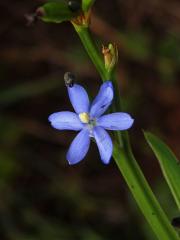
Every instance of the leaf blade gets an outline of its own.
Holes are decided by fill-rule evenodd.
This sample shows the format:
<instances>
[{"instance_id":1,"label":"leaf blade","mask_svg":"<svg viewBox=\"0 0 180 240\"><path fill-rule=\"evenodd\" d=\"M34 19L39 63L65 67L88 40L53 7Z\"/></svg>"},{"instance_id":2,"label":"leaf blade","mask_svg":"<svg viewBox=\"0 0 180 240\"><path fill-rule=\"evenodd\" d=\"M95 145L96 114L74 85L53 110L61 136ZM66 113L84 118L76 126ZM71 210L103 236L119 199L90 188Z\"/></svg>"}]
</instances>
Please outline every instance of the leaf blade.
<instances>
[{"instance_id":1,"label":"leaf blade","mask_svg":"<svg viewBox=\"0 0 180 240\"><path fill-rule=\"evenodd\" d=\"M144 135L146 140L156 156L158 160L163 174L168 184L176 203L179 209L180 209L180 163L174 154L168 146L161 140L153 134L149 132L144 132Z\"/></svg>"}]
</instances>

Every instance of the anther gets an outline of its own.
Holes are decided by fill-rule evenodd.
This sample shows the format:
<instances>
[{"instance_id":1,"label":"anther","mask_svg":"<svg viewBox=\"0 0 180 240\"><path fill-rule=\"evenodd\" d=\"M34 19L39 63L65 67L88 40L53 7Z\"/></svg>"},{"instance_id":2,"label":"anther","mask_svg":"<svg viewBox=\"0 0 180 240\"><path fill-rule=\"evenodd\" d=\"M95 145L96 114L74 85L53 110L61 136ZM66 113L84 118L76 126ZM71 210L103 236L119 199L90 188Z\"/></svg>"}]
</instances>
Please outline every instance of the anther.
<instances>
[{"instance_id":1,"label":"anther","mask_svg":"<svg viewBox=\"0 0 180 240\"><path fill-rule=\"evenodd\" d=\"M80 112L79 117L82 123L89 123L89 119L90 121L88 113L84 112L82 113L81 114Z\"/></svg>"}]
</instances>

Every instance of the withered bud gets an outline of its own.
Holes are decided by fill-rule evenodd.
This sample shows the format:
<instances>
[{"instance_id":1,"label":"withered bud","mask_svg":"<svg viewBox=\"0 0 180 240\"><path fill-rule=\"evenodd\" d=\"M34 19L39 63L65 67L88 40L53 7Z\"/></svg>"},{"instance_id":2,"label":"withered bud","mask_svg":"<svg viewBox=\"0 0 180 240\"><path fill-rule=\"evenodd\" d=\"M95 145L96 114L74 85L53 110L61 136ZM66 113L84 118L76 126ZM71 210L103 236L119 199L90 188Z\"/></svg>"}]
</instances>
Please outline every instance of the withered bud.
<instances>
[{"instance_id":1,"label":"withered bud","mask_svg":"<svg viewBox=\"0 0 180 240\"><path fill-rule=\"evenodd\" d=\"M73 87L75 79L75 75L74 74L70 72L66 72L64 75L65 86L66 85L68 87Z\"/></svg>"},{"instance_id":2,"label":"withered bud","mask_svg":"<svg viewBox=\"0 0 180 240\"><path fill-rule=\"evenodd\" d=\"M37 7L36 13L35 11L37 18L40 18L44 16L45 15L45 11L44 11L43 7L39 7L38 9Z\"/></svg>"},{"instance_id":3,"label":"withered bud","mask_svg":"<svg viewBox=\"0 0 180 240\"><path fill-rule=\"evenodd\" d=\"M26 24L27 26L31 26L36 23L38 19L44 15L44 11L43 8L39 8L33 13L28 14L28 13L24 15L25 18L27 22Z\"/></svg>"},{"instance_id":4,"label":"withered bud","mask_svg":"<svg viewBox=\"0 0 180 240\"><path fill-rule=\"evenodd\" d=\"M35 13L31 13L33 14L25 14L24 16L26 20L26 26L31 26L37 22L37 17Z\"/></svg>"},{"instance_id":5,"label":"withered bud","mask_svg":"<svg viewBox=\"0 0 180 240\"><path fill-rule=\"evenodd\" d=\"M68 5L69 9L73 12L79 12L77 11L81 10L81 3L79 1L75 0L70 0L72 1L68 1Z\"/></svg>"}]
</instances>

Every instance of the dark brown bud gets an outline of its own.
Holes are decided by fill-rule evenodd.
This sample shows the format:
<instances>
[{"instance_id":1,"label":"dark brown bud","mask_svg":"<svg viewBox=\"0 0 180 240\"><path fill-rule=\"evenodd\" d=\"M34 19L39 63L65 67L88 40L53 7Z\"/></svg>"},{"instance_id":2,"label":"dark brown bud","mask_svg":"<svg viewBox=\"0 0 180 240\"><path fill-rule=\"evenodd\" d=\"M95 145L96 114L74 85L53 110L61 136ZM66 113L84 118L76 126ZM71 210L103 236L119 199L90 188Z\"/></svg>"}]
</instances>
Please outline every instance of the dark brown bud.
<instances>
[{"instance_id":1,"label":"dark brown bud","mask_svg":"<svg viewBox=\"0 0 180 240\"><path fill-rule=\"evenodd\" d=\"M74 74L70 72L66 72L64 75L65 86L66 85L68 87L73 87L75 79L75 75Z\"/></svg>"},{"instance_id":2,"label":"dark brown bud","mask_svg":"<svg viewBox=\"0 0 180 240\"><path fill-rule=\"evenodd\" d=\"M71 0L73 1L68 1L68 5L69 9L73 12L78 12L81 8L81 3L80 2L76 0Z\"/></svg>"}]
</instances>

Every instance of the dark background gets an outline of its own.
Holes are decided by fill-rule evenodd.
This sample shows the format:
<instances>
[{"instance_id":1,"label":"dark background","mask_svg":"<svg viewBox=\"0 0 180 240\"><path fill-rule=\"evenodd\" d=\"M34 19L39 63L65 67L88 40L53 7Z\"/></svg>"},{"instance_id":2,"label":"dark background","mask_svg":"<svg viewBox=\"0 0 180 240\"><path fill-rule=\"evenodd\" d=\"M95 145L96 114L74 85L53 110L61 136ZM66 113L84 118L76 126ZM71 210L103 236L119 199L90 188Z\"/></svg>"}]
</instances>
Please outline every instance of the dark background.
<instances>
[{"instance_id":1,"label":"dark background","mask_svg":"<svg viewBox=\"0 0 180 240\"><path fill-rule=\"evenodd\" d=\"M80 164L73 166L69 166L65 158L67 149L75 134L70 132L58 131L52 128L47 120L48 116L55 111L72 110L64 85L63 76L66 71L71 71L76 74L78 82L84 85L92 97L95 96L101 83L100 77L90 61L70 23L54 24L46 24L40 21L34 25L28 27L24 15L33 12L43 1L7 1L0 1L0 77L1 81L0 98L0 240L83 240L156 239L152 233L138 209L124 181L112 159L110 165L104 166L100 161L96 146L93 142L87 156ZM143 138L142 129L151 131L159 136L167 142L178 157L180 156L179 145L180 118L179 83L180 74L179 70L180 62L180 0L140 0L112 1L105 0L96 2L94 7L91 28L101 51L101 45L110 42L118 43L119 53L118 78L122 96L124 111L131 113L135 119L135 123L130 133L134 151L139 164L170 219L178 214L168 188L163 178L156 159Z\"/></svg>"}]
</instances>

